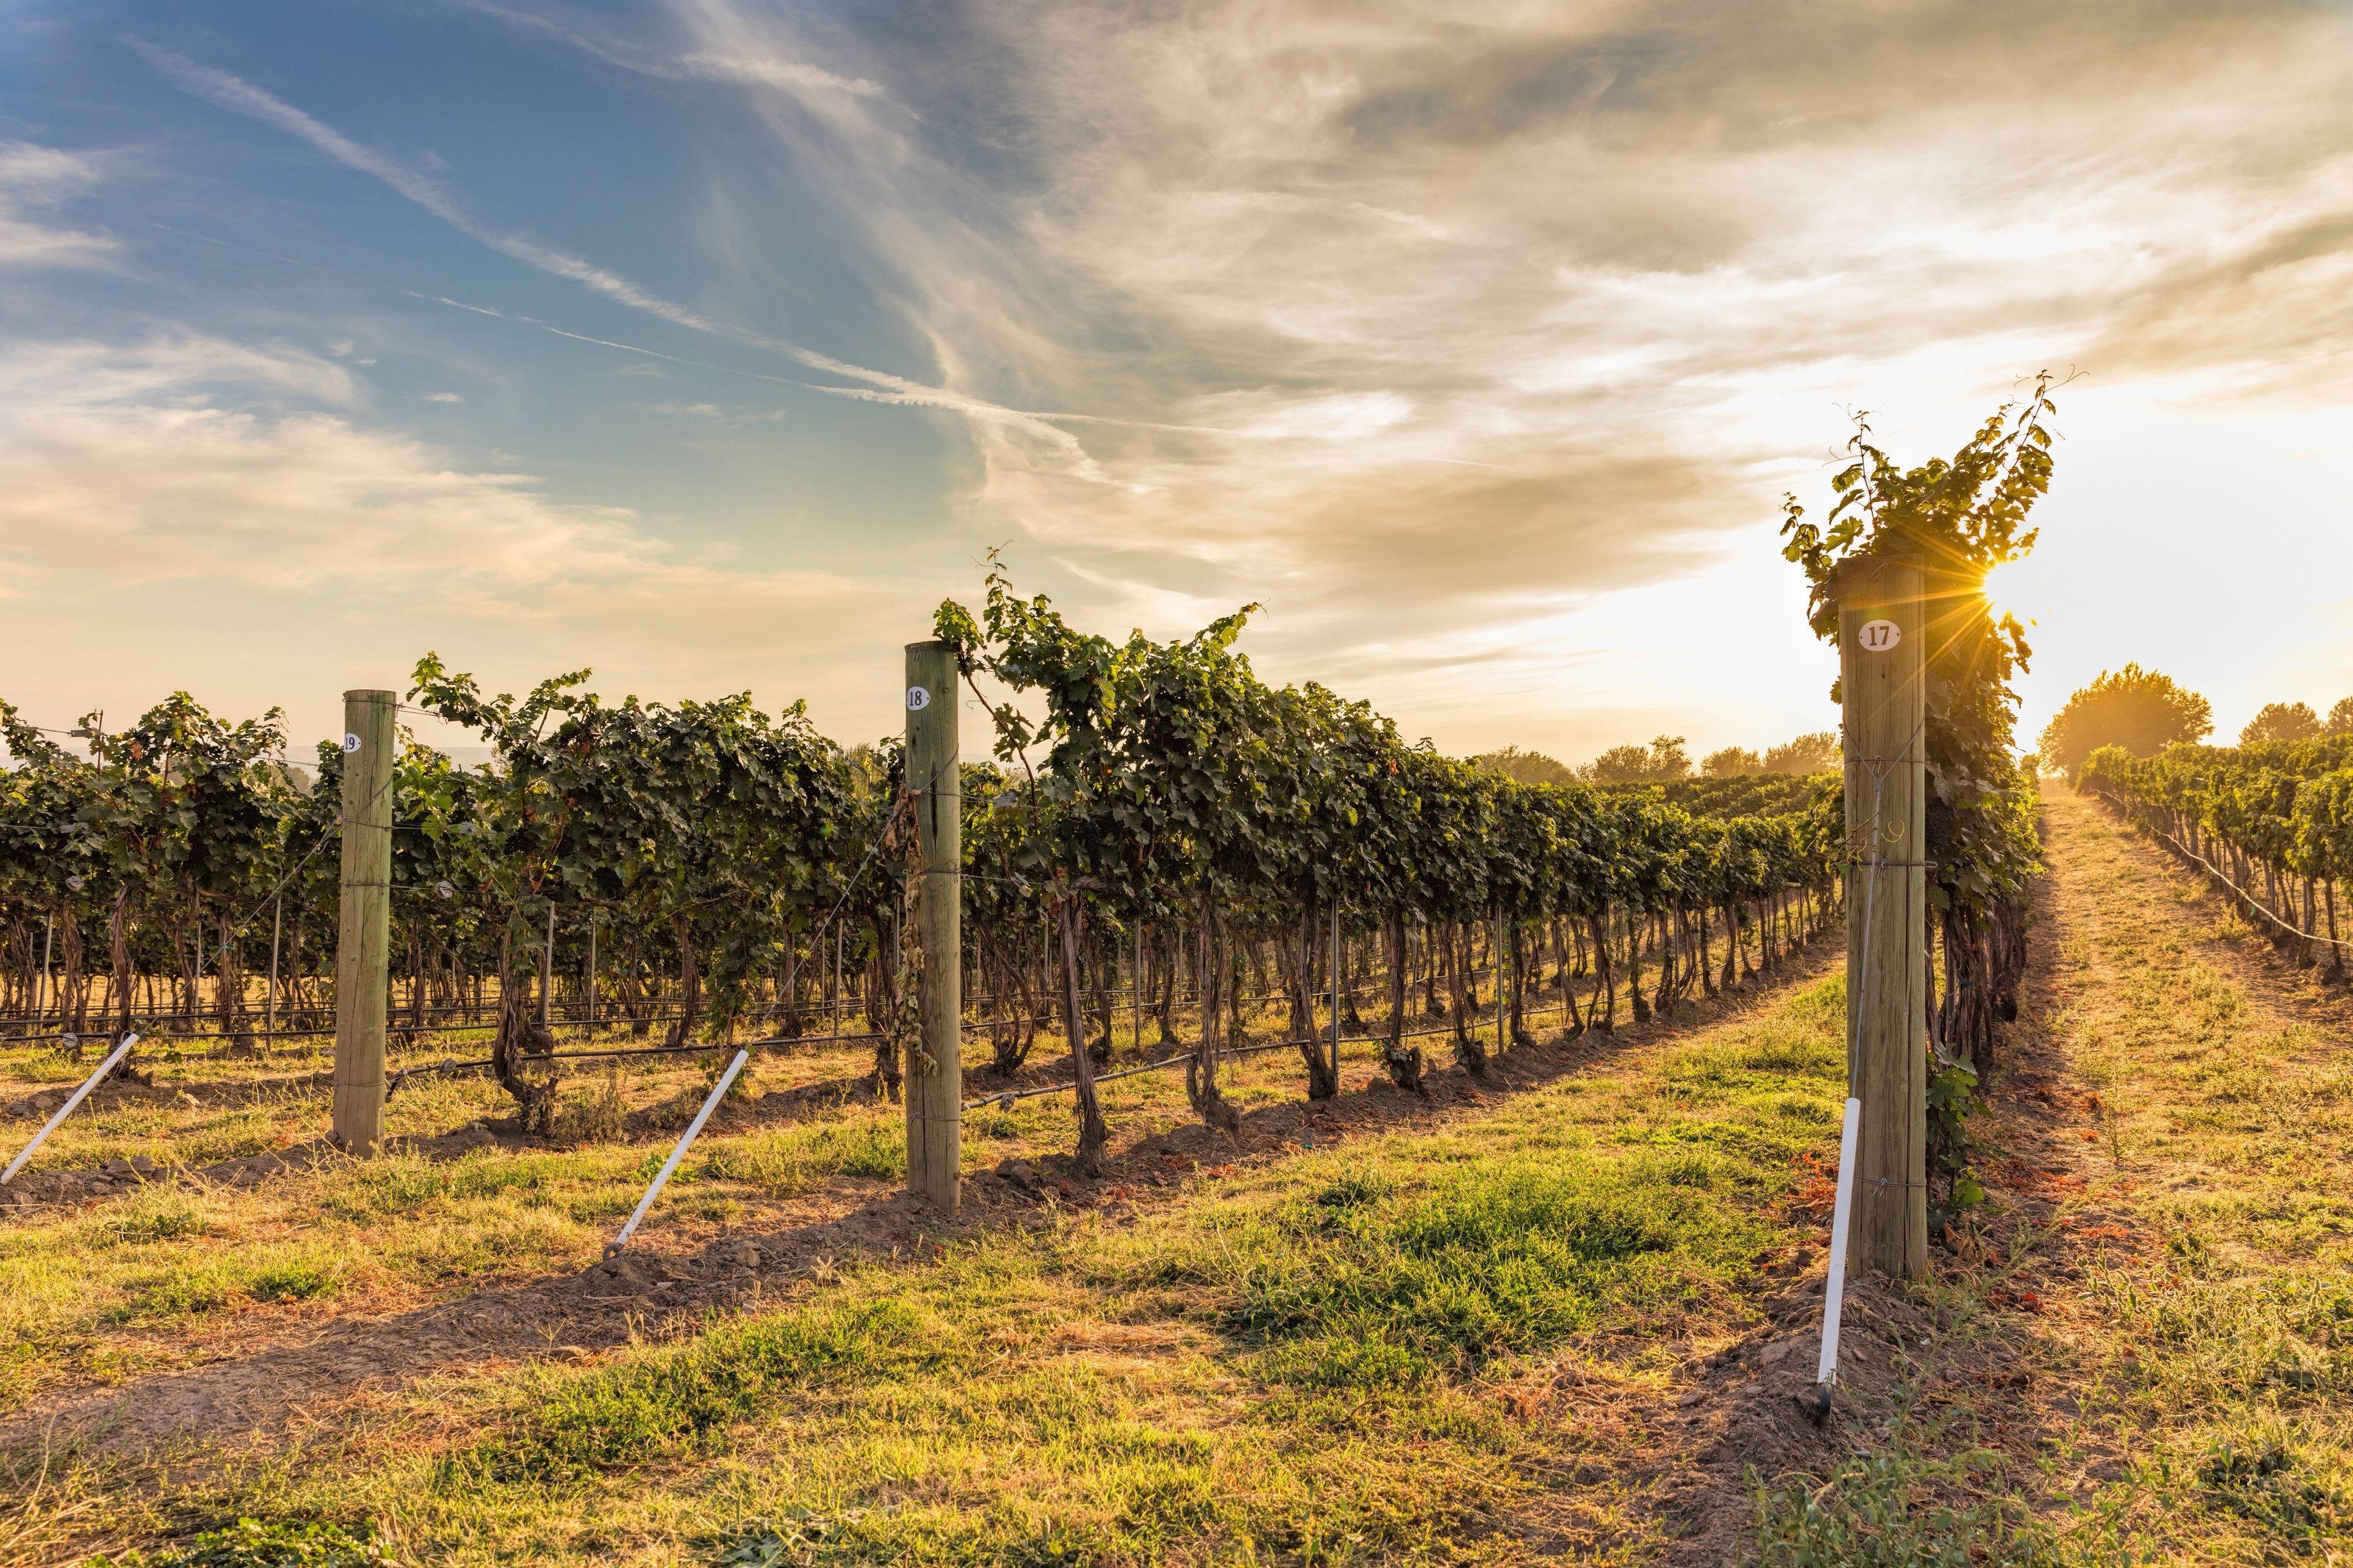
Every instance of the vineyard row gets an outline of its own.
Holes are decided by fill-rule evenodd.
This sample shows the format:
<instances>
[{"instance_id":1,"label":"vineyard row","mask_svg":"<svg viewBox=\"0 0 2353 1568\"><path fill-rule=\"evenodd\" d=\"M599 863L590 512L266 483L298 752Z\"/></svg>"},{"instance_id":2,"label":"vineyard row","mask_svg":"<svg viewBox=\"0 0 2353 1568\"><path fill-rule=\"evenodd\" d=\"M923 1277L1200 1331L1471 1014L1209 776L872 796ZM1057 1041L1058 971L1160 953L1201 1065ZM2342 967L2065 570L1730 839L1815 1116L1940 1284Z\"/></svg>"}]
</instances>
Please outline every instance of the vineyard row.
<instances>
[{"instance_id":1,"label":"vineyard row","mask_svg":"<svg viewBox=\"0 0 2353 1568\"><path fill-rule=\"evenodd\" d=\"M2306 963L2325 962L2341 976L2348 945L2340 931L2335 892L2337 882L2353 874L2353 735L2229 747L2176 745L2144 759L2110 745L2091 753L2074 782L2169 841L2174 849L2227 886L2248 917Z\"/></svg>"}]
</instances>

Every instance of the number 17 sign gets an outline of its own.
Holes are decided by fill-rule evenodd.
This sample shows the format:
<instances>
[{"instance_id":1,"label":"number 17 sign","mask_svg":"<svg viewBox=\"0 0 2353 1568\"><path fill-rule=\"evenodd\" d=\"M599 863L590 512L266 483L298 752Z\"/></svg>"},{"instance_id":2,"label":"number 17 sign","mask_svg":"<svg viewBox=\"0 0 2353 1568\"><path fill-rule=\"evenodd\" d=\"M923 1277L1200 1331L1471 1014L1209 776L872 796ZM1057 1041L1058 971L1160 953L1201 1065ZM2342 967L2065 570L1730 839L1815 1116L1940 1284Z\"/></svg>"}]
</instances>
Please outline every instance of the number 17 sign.
<instances>
[{"instance_id":1,"label":"number 17 sign","mask_svg":"<svg viewBox=\"0 0 2353 1568\"><path fill-rule=\"evenodd\" d=\"M1901 629L1894 621L1876 619L1865 623L1859 628L1858 638L1860 647L1868 652L1884 652L1894 649L1901 641Z\"/></svg>"}]
</instances>

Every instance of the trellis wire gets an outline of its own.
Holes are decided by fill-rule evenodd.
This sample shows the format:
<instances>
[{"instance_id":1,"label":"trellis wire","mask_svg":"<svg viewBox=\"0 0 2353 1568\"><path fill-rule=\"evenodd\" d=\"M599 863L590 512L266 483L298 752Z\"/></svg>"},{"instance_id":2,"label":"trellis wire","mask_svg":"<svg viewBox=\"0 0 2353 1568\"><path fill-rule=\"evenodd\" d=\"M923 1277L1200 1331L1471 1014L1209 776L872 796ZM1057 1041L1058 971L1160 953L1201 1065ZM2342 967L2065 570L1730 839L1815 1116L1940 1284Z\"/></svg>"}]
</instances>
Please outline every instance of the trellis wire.
<instances>
[{"instance_id":1,"label":"trellis wire","mask_svg":"<svg viewBox=\"0 0 2353 1568\"><path fill-rule=\"evenodd\" d=\"M2189 849L2169 832L2144 820L2142 826L2186 858L2195 862L2247 904L2291 935L2306 941L2353 951L2353 942L2347 942L2308 931L2282 918L2249 891L2241 888L2226 874L2194 851Z\"/></svg>"}]
</instances>

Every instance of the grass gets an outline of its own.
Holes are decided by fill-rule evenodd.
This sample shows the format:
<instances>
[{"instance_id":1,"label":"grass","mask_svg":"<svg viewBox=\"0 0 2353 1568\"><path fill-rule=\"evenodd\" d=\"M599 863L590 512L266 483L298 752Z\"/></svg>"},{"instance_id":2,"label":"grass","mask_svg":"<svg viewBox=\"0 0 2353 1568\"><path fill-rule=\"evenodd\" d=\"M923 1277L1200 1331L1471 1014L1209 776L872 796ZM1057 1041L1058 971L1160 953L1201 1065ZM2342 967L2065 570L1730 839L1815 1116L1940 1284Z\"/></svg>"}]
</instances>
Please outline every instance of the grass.
<instances>
[{"instance_id":1,"label":"grass","mask_svg":"<svg viewBox=\"0 0 2353 1568\"><path fill-rule=\"evenodd\" d=\"M1271 1380L1335 1389L1410 1388L1440 1377L1473 1374L1500 1357L1545 1352L1611 1315L1656 1314L1688 1298L1704 1298L1774 1239L1768 1226L1725 1200L1736 1180L1725 1163L1699 1156L1639 1156L1603 1162L1507 1152L1451 1172L1410 1201L1367 1194L1368 1175L1353 1171L1303 1199L1290 1199L1217 1231L1215 1249L1198 1247L1153 1265L1153 1277L1201 1279L1224 1299L1218 1322L1233 1336L1268 1347L1260 1367Z\"/></svg>"},{"instance_id":2,"label":"grass","mask_svg":"<svg viewBox=\"0 0 2353 1568\"><path fill-rule=\"evenodd\" d=\"M1166 1195L1127 1208L1047 1211L1042 1226L987 1231L923 1256L845 1261L670 1340L637 1343L596 1364L469 1364L375 1396L274 1446L176 1459L68 1458L57 1486L104 1502L118 1533L188 1536L233 1527L374 1529L407 1560L753 1563L1521 1563L1540 1551L1514 1521L1589 1439L1567 1415L1531 1415L1509 1395L1513 1383L1567 1362L1602 1384L1661 1389L1689 1342L1753 1321L1758 1267L1811 1233L1781 1210L1835 1133L1843 1078L1839 985L1831 980L1692 1036L1627 1048L1601 1068L1393 1128L1182 1175ZM471 1249L515 1237L507 1265L593 1257L579 1212L626 1194L654 1145L324 1168L248 1192L131 1198L7 1233L26 1276L68 1274L119 1300L133 1268L207 1247L243 1268L278 1237L308 1237L355 1260L327 1299L268 1310L313 1312L427 1287L448 1255L471 1279ZM847 1184L896 1183L902 1157L897 1110L838 1106L804 1121L722 1132L699 1152L664 1222L672 1239L696 1233L695 1204L786 1205ZM1068 1109L1029 1100L974 1116L967 1142L974 1163L1063 1147ZM1630 1493L1593 1509L1588 1560L1636 1562L1656 1531ZM1115 1127L1182 1121L1182 1086L1155 1075L1121 1081ZM1236 1089L1296 1099L1295 1063L1252 1058ZM28 1312L55 1341L79 1308Z\"/></svg>"},{"instance_id":3,"label":"grass","mask_svg":"<svg viewBox=\"0 0 2353 1568\"><path fill-rule=\"evenodd\" d=\"M1965 1448L1946 1458L1910 1432L1898 1432L1894 1442L1846 1459L1818 1484L1758 1489L1755 1527L1757 1560L1771 1568L1968 1568L1987 1562L2027 1563L2041 1562L2045 1543L2009 1499L1984 1496L1981 1483L2000 1474L1999 1460L1986 1450Z\"/></svg>"},{"instance_id":4,"label":"grass","mask_svg":"<svg viewBox=\"0 0 2353 1568\"><path fill-rule=\"evenodd\" d=\"M585 1376L527 1378L500 1435L442 1459L432 1477L437 1490L455 1493L502 1482L565 1483L603 1471L720 1451L733 1425L764 1415L830 1375L903 1373L941 1365L941 1355L918 1342L924 1319L903 1303L883 1300L812 1309L717 1326L683 1343L667 1346Z\"/></svg>"}]
</instances>

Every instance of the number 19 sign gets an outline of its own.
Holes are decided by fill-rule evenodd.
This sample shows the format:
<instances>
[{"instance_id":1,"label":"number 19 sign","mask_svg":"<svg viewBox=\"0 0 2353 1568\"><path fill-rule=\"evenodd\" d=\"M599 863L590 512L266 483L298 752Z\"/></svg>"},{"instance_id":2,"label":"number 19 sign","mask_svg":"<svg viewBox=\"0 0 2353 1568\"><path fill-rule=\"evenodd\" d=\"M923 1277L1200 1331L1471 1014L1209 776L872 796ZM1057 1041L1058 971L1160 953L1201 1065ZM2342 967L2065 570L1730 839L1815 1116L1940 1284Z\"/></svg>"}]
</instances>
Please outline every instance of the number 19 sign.
<instances>
[{"instance_id":1,"label":"number 19 sign","mask_svg":"<svg viewBox=\"0 0 2353 1568\"><path fill-rule=\"evenodd\" d=\"M1893 650L1900 642L1902 633L1896 623L1883 618L1865 622L1859 629L1858 636L1859 646L1865 651L1876 653Z\"/></svg>"}]
</instances>

